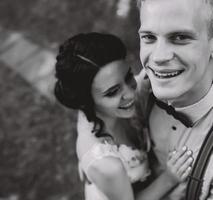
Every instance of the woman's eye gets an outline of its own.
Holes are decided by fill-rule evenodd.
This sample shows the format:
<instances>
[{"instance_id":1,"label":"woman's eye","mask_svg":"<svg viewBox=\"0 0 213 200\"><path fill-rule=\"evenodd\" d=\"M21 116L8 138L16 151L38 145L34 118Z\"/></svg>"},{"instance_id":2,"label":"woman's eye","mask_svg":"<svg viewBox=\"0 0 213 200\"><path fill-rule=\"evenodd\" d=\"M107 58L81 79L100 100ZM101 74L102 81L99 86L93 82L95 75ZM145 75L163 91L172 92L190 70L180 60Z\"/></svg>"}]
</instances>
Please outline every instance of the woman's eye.
<instances>
[{"instance_id":1,"label":"woman's eye","mask_svg":"<svg viewBox=\"0 0 213 200\"><path fill-rule=\"evenodd\" d=\"M105 94L106 97L112 97L116 95L119 91L119 88L112 90Z\"/></svg>"},{"instance_id":2,"label":"woman's eye","mask_svg":"<svg viewBox=\"0 0 213 200\"><path fill-rule=\"evenodd\" d=\"M141 37L141 41L142 41L147 44L149 44L155 42L156 38L154 35L148 34L146 35L141 35L140 39Z\"/></svg>"}]
</instances>

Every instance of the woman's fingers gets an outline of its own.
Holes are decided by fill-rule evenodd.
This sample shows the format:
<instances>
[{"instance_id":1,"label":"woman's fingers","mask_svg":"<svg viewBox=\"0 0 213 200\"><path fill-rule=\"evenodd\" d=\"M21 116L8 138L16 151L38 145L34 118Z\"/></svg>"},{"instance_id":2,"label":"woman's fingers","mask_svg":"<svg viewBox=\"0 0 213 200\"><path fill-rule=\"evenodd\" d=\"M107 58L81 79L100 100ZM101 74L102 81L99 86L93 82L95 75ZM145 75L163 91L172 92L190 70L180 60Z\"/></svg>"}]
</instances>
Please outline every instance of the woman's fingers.
<instances>
[{"instance_id":1,"label":"woman's fingers","mask_svg":"<svg viewBox=\"0 0 213 200\"><path fill-rule=\"evenodd\" d=\"M176 162L182 163L190 156L192 152L188 150L188 149L185 145L181 150L177 151L177 150L172 151L169 155L169 160L173 165L177 163Z\"/></svg>"},{"instance_id":2,"label":"woman's fingers","mask_svg":"<svg viewBox=\"0 0 213 200\"><path fill-rule=\"evenodd\" d=\"M186 180L186 178L190 175L192 167L190 166L182 173L181 178L182 181Z\"/></svg>"},{"instance_id":3,"label":"woman's fingers","mask_svg":"<svg viewBox=\"0 0 213 200\"><path fill-rule=\"evenodd\" d=\"M175 164L177 168L177 169L184 168L186 168L184 167L189 165L187 164L191 164L193 160L192 155L192 151L189 150L187 151L183 154L182 153L182 157L181 155L178 160L177 160Z\"/></svg>"},{"instance_id":4,"label":"woman's fingers","mask_svg":"<svg viewBox=\"0 0 213 200\"><path fill-rule=\"evenodd\" d=\"M193 159L192 154L194 153L185 146L180 150L178 152L177 150L170 152L169 155L167 163L167 166L171 173L172 173L174 177L180 181L186 180L185 179L189 174L191 170L191 166L193 162Z\"/></svg>"},{"instance_id":5,"label":"woman's fingers","mask_svg":"<svg viewBox=\"0 0 213 200\"><path fill-rule=\"evenodd\" d=\"M184 177L188 175L189 173L188 172L191 168L193 162L193 158L191 157L190 157L178 168L177 172L181 178L181 180L183 176Z\"/></svg>"}]
</instances>

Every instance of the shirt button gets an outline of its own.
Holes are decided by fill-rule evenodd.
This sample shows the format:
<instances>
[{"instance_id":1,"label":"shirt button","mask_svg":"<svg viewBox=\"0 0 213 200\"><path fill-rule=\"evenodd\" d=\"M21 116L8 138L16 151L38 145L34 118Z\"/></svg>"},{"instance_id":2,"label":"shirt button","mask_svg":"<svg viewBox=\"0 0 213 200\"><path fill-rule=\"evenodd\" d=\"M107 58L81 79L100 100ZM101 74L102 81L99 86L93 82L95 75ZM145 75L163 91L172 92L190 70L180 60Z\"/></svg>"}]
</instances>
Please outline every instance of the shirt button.
<instances>
[{"instance_id":1,"label":"shirt button","mask_svg":"<svg viewBox=\"0 0 213 200\"><path fill-rule=\"evenodd\" d=\"M175 130L173 131L177 130L176 126L172 126L172 130Z\"/></svg>"}]
</instances>

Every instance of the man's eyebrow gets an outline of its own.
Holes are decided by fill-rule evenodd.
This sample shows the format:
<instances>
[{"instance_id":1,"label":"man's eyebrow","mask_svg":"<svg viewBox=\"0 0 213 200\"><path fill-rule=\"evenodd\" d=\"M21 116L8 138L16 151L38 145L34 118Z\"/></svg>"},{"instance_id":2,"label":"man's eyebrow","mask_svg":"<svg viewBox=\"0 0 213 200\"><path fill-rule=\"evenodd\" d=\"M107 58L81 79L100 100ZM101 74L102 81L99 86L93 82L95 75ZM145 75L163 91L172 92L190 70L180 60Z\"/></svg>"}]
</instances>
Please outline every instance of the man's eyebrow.
<instances>
[{"instance_id":1,"label":"man's eyebrow","mask_svg":"<svg viewBox=\"0 0 213 200\"><path fill-rule=\"evenodd\" d=\"M139 35L141 33L149 34L153 34L154 33L150 31L142 30L142 29L141 27L138 31Z\"/></svg>"},{"instance_id":2,"label":"man's eyebrow","mask_svg":"<svg viewBox=\"0 0 213 200\"><path fill-rule=\"evenodd\" d=\"M173 35L184 34L191 35L195 35L195 34L192 30L188 29L184 29L182 30L174 30L168 33L167 35ZM138 33L150 34L154 34L152 31L144 30L143 31L141 27L138 31Z\"/></svg>"},{"instance_id":3,"label":"man's eyebrow","mask_svg":"<svg viewBox=\"0 0 213 200\"><path fill-rule=\"evenodd\" d=\"M167 34L170 35L180 35L184 34L189 35L194 35L196 34L192 31L187 29L185 30L179 30L173 31Z\"/></svg>"}]
</instances>

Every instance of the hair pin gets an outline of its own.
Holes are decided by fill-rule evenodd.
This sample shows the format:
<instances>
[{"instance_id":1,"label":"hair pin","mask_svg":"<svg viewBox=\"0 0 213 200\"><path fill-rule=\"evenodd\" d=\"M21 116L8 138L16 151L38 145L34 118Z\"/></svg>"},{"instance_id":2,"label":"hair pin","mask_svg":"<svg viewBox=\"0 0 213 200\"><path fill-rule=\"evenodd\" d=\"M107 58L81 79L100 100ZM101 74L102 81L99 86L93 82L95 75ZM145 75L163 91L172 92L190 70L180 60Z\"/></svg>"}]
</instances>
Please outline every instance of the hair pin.
<instances>
[{"instance_id":1,"label":"hair pin","mask_svg":"<svg viewBox=\"0 0 213 200\"><path fill-rule=\"evenodd\" d=\"M81 59L97 67L98 65L94 62L87 58L81 55L78 54L74 55Z\"/></svg>"}]
</instances>

